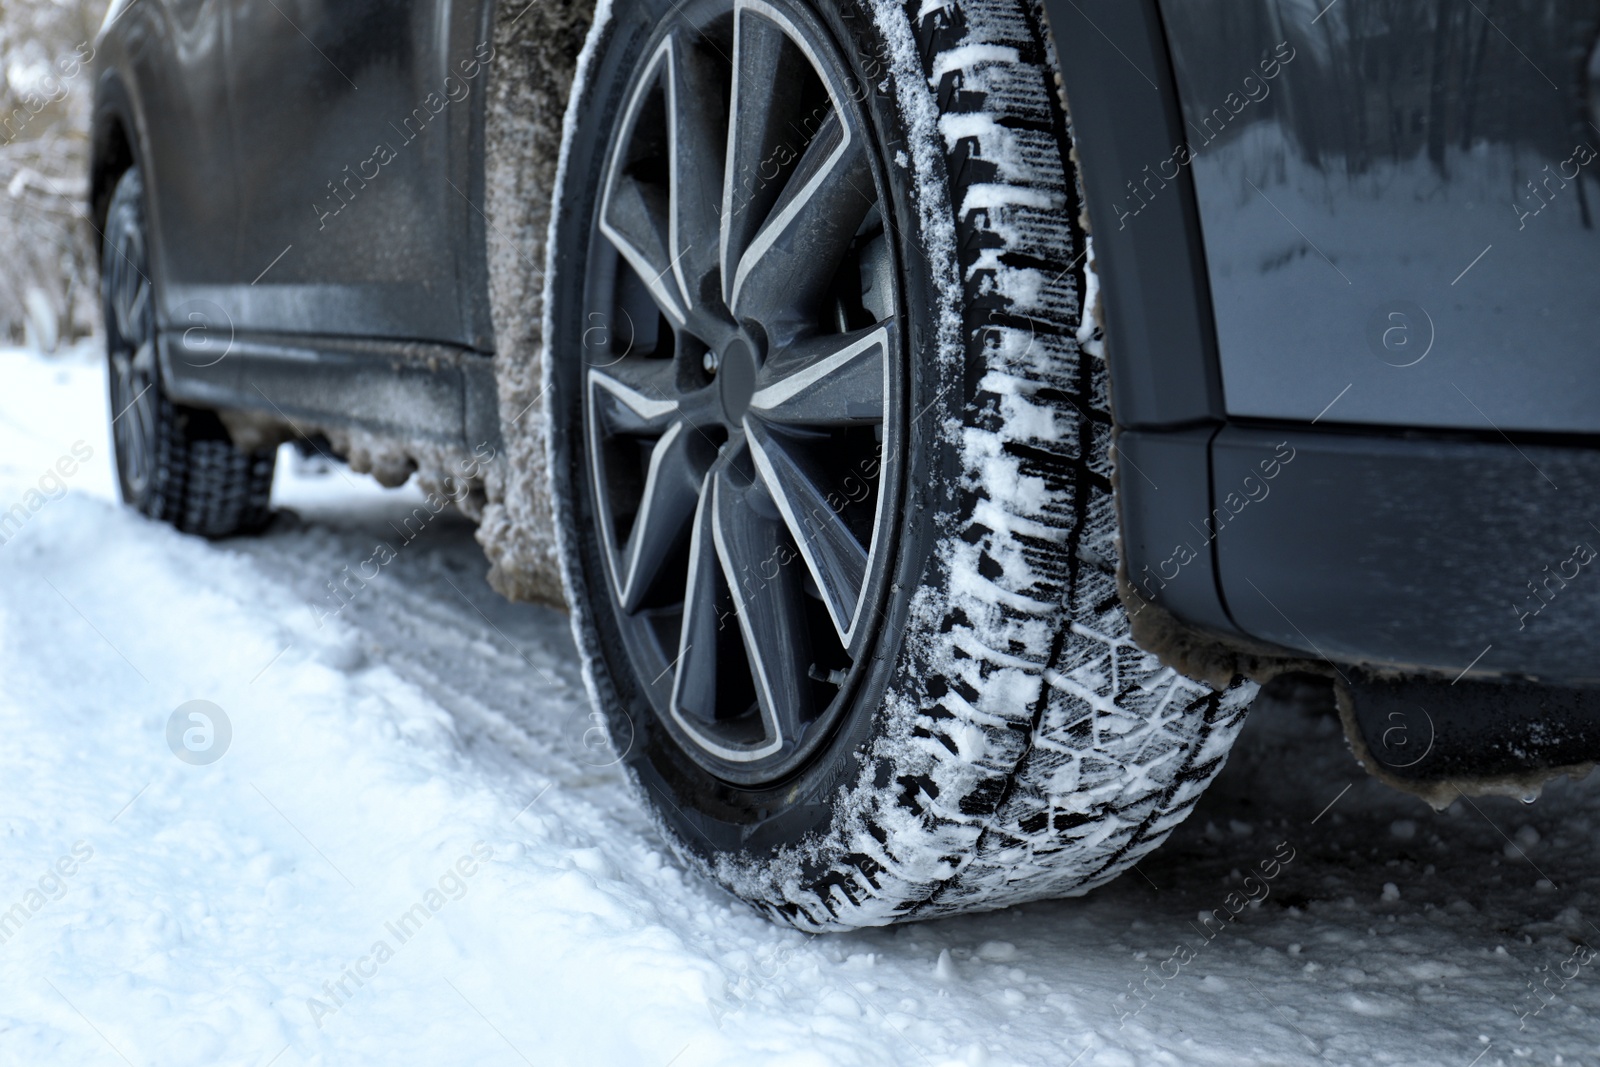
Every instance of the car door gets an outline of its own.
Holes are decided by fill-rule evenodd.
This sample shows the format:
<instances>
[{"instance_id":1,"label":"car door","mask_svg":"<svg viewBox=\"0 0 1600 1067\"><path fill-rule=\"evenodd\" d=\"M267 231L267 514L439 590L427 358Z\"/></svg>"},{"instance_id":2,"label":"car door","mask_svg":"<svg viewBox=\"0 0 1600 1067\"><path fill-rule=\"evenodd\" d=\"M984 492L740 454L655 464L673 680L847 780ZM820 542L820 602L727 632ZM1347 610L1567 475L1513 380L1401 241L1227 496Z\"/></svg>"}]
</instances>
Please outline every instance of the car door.
<instances>
[{"instance_id":1,"label":"car door","mask_svg":"<svg viewBox=\"0 0 1600 1067\"><path fill-rule=\"evenodd\" d=\"M217 238L231 228L237 209L230 145L230 118L227 107L225 42L228 0L164 0L158 5L136 5L119 16L127 19L127 50L145 121L139 133L148 211L152 219L152 262L161 279L162 318L170 320L192 286L205 283L225 268L230 252L228 242Z\"/></svg>"},{"instance_id":2,"label":"car door","mask_svg":"<svg viewBox=\"0 0 1600 1067\"><path fill-rule=\"evenodd\" d=\"M283 333L438 341L488 348L487 316L477 310L470 236L476 229L472 116L487 77L488 42L472 39L486 4L435 0L225 0L231 5L229 81L233 115L233 159L238 181L238 211L229 234L237 328L246 333Z\"/></svg>"}]
</instances>

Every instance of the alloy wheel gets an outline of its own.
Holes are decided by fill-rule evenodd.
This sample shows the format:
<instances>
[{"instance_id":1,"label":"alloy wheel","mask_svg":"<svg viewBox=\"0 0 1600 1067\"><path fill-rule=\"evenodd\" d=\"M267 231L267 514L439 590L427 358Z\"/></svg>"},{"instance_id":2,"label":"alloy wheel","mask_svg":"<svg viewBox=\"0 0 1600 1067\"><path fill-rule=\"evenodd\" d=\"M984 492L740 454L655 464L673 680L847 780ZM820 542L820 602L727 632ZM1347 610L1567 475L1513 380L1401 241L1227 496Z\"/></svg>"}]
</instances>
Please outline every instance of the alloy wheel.
<instances>
[{"instance_id":1,"label":"alloy wheel","mask_svg":"<svg viewBox=\"0 0 1600 1067\"><path fill-rule=\"evenodd\" d=\"M692 758L725 780L747 785L774 781L800 767L841 716L869 658L891 549L902 463L904 368L899 266L885 218L885 180L856 87L830 39L803 9L759 0L739 0L668 20L643 52L610 142L598 198L587 283L590 320L581 374L587 472L610 598L636 678L658 715Z\"/></svg>"},{"instance_id":2,"label":"alloy wheel","mask_svg":"<svg viewBox=\"0 0 1600 1067\"><path fill-rule=\"evenodd\" d=\"M108 223L111 251L106 263L107 345L110 364L110 394L118 470L124 501L141 504L149 489L155 462L158 391L151 284L148 277L142 227L131 211L124 211Z\"/></svg>"}]
</instances>

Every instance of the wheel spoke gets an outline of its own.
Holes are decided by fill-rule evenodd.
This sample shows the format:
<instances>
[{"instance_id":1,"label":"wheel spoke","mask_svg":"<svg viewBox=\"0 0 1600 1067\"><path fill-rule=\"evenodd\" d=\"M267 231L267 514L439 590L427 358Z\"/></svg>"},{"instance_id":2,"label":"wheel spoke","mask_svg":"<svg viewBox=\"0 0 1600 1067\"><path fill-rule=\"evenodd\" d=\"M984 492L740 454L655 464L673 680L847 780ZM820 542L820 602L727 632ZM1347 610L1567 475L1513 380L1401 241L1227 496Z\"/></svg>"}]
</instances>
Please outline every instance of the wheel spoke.
<instances>
[{"instance_id":1,"label":"wheel spoke","mask_svg":"<svg viewBox=\"0 0 1600 1067\"><path fill-rule=\"evenodd\" d=\"M669 276L673 269L670 236L670 197L665 191L648 186L627 172L629 157L622 149L614 153L606 179L598 228L636 272L663 313L681 326L687 320L678 287ZM637 85L620 122L623 133L618 145L629 145L645 101L656 88L669 51L670 41L664 42L650 61L650 68Z\"/></svg>"},{"instance_id":2,"label":"wheel spoke","mask_svg":"<svg viewBox=\"0 0 1600 1067\"><path fill-rule=\"evenodd\" d=\"M747 434L756 467L820 592L842 646L849 649L867 570L868 554L841 517L836 506L853 497L864 497L864 488L853 495L848 488L832 494L824 493L814 478L777 439L754 420L746 420Z\"/></svg>"},{"instance_id":3,"label":"wheel spoke","mask_svg":"<svg viewBox=\"0 0 1600 1067\"><path fill-rule=\"evenodd\" d=\"M670 360L625 359L605 368L589 368L587 374L594 431L637 436L650 436L665 433L678 417L679 405L669 391L672 369Z\"/></svg>"},{"instance_id":4,"label":"wheel spoke","mask_svg":"<svg viewBox=\"0 0 1600 1067\"><path fill-rule=\"evenodd\" d=\"M884 379L886 363L896 346L893 321L850 333L809 338L775 355L757 374L757 386L749 410L760 418L775 423L820 427L882 422L884 418Z\"/></svg>"},{"instance_id":5,"label":"wheel spoke","mask_svg":"<svg viewBox=\"0 0 1600 1067\"><path fill-rule=\"evenodd\" d=\"M638 510L618 564L619 599L624 612L633 613L656 582L665 564L680 546L695 510L701 482L713 456L709 443L682 420L674 422L653 447Z\"/></svg>"},{"instance_id":6,"label":"wheel spoke","mask_svg":"<svg viewBox=\"0 0 1600 1067\"><path fill-rule=\"evenodd\" d=\"M797 738L809 688L804 665L811 663L808 636L800 606L804 595L782 522L762 516L743 498L752 488L737 484L726 474L713 482L712 523L716 553L731 593L767 734L776 742Z\"/></svg>"},{"instance_id":7,"label":"wheel spoke","mask_svg":"<svg viewBox=\"0 0 1600 1067\"><path fill-rule=\"evenodd\" d=\"M703 479L692 524L686 592L678 652L675 663L671 705L680 715L708 724L715 721L719 651L723 619L731 614L731 600L716 554L711 524L714 473L708 473Z\"/></svg>"},{"instance_id":8,"label":"wheel spoke","mask_svg":"<svg viewBox=\"0 0 1600 1067\"><path fill-rule=\"evenodd\" d=\"M128 416L131 424L129 429L130 445L129 481L136 491L142 492L148 483L150 471L153 464L152 445L154 418L144 399L133 402L131 411Z\"/></svg>"},{"instance_id":9,"label":"wheel spoke","mask_svg":"<svg viewBox=\"0 0 1600 1067\"><path fill-rule=\"evenodd\" d=\"M806 150L770 213L739 258L728 296L729 306L737 316L750 316L764 321L812 307L828 288L851 241L875 202L875 189L862 136L845 124L836 110L828 116Z\"/></svg>"},{"instance_id":10,"label":"wheel spoke","mask_svg":"<svg viewBox=\"0 0 1600 1067\"><path fill-rule=\"evenodd\" d=\"M670 319L682 326L687 319L677 289L667 278L672 268L672 260L667 253L668 241L666 222L667 207L658 193L627 175L617 175L609 189L600 224L602 232L639 276L657 307Z\"/></svg>"},{"instance_id":11,"label":"wheel spoke","mask_svg":"<svg viewBox=\"0 0 1600 1067\"><path fill-rule=\"evenodd\" d=\"M140 250L131 240L129 246L123 249L113 287L115 320L118 332L131 344L136 344L148 331L149 299L149 281L133 266L134 258L141 255Z\"/></svg>"},{"instance_id":12,"label":"wheel spoke","mask_svg":"<svg viewBox=\"0 0 1600 1067\"><path fill-rule=\"evenodd\" d=\"M111 370L116 384L112 391L114 430L119 465L125 476L127 489L137 498L147 486L154 446L155 404L154 386L156 372L154 342L146 338L132 351L114 352L111 357Z\"/></svg>"},{"instance_id":13,"label":"wheel spoke","mask_svg":"<svg viewBox=\"0 0 1600 1067\"><path fill-rule=\"evenodd\" d=\"M731 287L736 265L783 190L784 178L805 149L804 135L813 124L803 121L804 101L792 90L808 73L809 61L778 25L764 14L736 5L732 84L721 211L720 254L724 300L731 305Z\"/></svg>"},{"instance_id":14,"label":"wheel spoke","mask_svg":"<svg viewBox=\"0 0 1600 1067\"><path fill-rule=\"evenodd\" d=\"M668 96L671 195L669 241L672 268L685 309L697 308L705 278L718 269L719 212L726 132L722 125L725 114L721 73L713 60L687 43L683 34L675 34L668 40Z\"/></svg>"},{"instance_id":15,"label":"wheel spoke","mask_svg":"<svg viewBox=\"0 0 1600 1067\"><path fill-rule=\"evenodd\" d=\"M135 445L137 439L139 414L131 409L136 405L131 401L136 392L131 386L131 355L125 351L112 354L112 373L114 377L115 387L112 392L113 402L113 427L119 460L126 471L133 472L137 464Z\"/></svg>"}]
</instances>

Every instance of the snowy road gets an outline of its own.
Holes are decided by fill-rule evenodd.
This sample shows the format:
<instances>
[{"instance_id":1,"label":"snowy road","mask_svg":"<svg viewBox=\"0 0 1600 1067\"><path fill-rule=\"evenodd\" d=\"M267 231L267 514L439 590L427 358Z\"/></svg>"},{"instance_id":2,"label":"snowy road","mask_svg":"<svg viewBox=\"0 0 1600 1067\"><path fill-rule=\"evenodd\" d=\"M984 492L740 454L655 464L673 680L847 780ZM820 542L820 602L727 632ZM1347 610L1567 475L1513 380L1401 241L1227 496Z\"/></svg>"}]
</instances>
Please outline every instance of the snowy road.
<instances>
[{"instance_id":1,"label":"snowy road","mask_svg":"<svg viewBox=\"0 0 1600 1067\"><path fill-rule=\"evenodd\" d=\"M649 1067L767 1064L1600 1064L1600 935L1599 780L1555 783L1536 805L1485 799L1437 814L1362 777L1314 688L1261 700L1231 763L1193 818L1134 873L1086 898L894 929L811 937L774 927L667 859L590 720L563 615L497 599L467 523L443 514L407 545L393 529L420 498L336 473L286 486L290 515L260 540L210 544L140 520L113 504L101 376L89 358L56 363L0 352L0 509L44 500L0 549L0 1059L5 1064L592 1064ZM232 724L226 754L207 766L178 760L167 741L168 716L189 700L214 701ZM335 615L326 584L371 558L380 539L398 551ZM80 440L93 458L47 476ZM1247 893L1263 899L1222 924Z\"/></svg>"}]
</instances>

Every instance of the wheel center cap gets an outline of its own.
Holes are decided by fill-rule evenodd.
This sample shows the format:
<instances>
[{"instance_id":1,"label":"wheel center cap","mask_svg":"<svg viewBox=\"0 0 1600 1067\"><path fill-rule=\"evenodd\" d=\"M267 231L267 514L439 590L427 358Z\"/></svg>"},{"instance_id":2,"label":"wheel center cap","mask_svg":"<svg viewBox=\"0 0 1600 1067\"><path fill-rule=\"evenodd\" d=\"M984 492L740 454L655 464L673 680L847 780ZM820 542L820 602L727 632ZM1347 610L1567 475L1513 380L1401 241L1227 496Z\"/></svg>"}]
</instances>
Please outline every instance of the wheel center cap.
<instances>
[{"instance_id":1,"label":"wheel center cap","mask_svg":"<svg viewBox=\"0 0 1600 1067\"><path fill-rule=\"evenodd\" d=\"M757 364L755 353L745 340L735 339L729 343L720 356L718 374L724 417L732 428L740 426L755 391Z\"/></svg>"}]
</instances>

